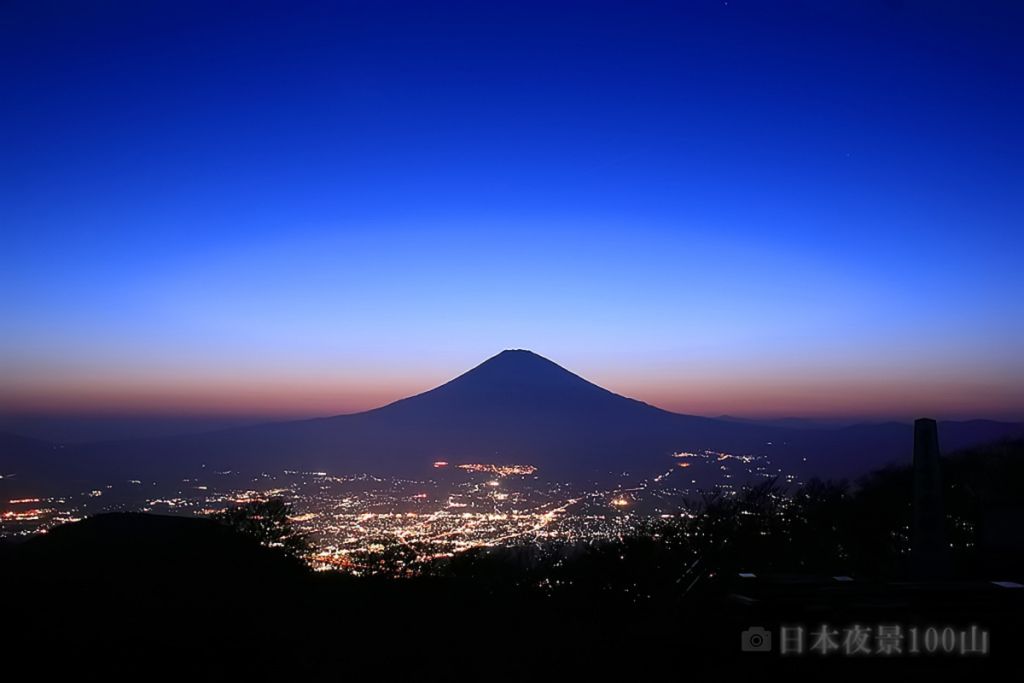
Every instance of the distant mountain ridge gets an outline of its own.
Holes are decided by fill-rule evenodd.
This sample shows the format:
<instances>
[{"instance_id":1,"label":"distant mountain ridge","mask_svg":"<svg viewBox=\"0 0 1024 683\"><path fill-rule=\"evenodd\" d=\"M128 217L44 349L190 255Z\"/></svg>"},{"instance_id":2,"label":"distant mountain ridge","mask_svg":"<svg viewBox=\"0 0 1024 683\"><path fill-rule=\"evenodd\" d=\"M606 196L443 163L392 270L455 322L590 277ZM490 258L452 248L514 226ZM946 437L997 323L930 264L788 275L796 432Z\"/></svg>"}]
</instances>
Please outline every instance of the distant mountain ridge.
<instances>
[{"instance_id":1,"label":"distant mountain ridge","mask_svg":"<svg viewBox=\"0 0 1024 683\"><path fill-rule=\"evenodd\" d=\"M1 439L0 474L11 471L23 481L54 476L84 481L99 475L120 479L187 476L203 465L218 470L279 471L285 469L315 469L333 472L430 477L434 460L534 465L544 477L584 481L624 472L646 477L672 467L671 452L708 449L769 456L788 471L848 478L893 461L905 461L910 457L912 434L910 424L893 423L819 429L677 414L610 392L527 350L506 350L432 390L362 413L228 429L202 434L74 445L61 448L26 440L13 446ZM939 440L946 452L985 441L1024 434L1022 424L977 421L941 423Z\"/></svg>"}]
</instances>

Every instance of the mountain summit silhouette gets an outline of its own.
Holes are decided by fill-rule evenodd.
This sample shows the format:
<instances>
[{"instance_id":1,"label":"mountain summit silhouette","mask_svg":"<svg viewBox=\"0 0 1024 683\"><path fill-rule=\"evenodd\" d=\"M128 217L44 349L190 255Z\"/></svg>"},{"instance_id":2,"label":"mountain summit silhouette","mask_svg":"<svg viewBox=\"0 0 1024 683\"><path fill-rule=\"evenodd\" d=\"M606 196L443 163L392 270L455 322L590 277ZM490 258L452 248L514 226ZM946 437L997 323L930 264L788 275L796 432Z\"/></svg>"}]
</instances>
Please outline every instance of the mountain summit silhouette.
<instances>
[{"instance_id":1,"label":"mountain summit silhouette","mask_svg":"<svg viewBox=\"0 0 1024 683\"><path fill-rule=\"evenodd\" d=\"M773 470L832 476L855 476L880 465L908 458L912 436L911 425L899 423L857 425L843 428L793 428L782 425L677 414L617 394L592 383L530 350L505 350L455 378L429 391L365 412L315 419L264 424L194 435L87 444L58 448L50 444L7 438L13 450L0 454L0 471L17 473L19 489L33 478L51 482L56 474L79 484L112 480L187 477L201 468L259 473L310 468L340 474L366 473L417 478L434 477L433 462L440 460L456 463L523 464L538 467L538 476L587 481L628 472L645 477L674 468L672 452L708 450L770 456ZM1020 424L974 421L939 425L945 447L953 449L1024 432Z\"/></svg>"},{"instance_id":2,"label":"mountain summit silhouette","mask_svg":"<svg viewBox=\"0 0 1024 683\"><path fill-rule=\"evenodd\" d=\"M505 350L452 380L434 389L377 409L391 415L423 410L433 414L434 419L452 418L459 419L470 414L511 411L506 418L548 412L554 417L565 412L584 412L604 410L635 410L639 408L664 412L635 400L623 397L590 382L532 351L516 349ZM437 411L453 411L452 416L441 416Z\"/></svg>"},{"instance_id":3,"label":"mountain summit silhouette","mask_svg":"<svg viewBox=\"0 0 1024 683\"><path fill-rule=\"evenodd\" d=\"M501 352L451 381L437 388L442 389L469 391L479 390L490 391L496 390L513 391L530 390L543 391L554 391L580 389L587 387L601 389L550 360L531 351L522 349L510 349Z\"/></svg>"}]
</instances>

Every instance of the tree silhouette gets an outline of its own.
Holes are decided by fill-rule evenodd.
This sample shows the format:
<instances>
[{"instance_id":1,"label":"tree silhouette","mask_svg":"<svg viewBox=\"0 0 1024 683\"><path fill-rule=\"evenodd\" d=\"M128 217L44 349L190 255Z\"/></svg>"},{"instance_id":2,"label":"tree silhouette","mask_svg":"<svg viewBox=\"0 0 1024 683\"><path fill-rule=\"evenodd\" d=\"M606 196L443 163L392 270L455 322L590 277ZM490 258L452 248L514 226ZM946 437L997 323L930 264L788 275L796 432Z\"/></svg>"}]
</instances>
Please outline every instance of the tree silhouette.
<instances>
[{"instance_id":1,"label":"tree silhouette","mask_svg":"<svg viewBox=\"0 0 1024 683\"><path fill-rule=\"evenodd\" d=\"M265 546L279 549L287 555L298 558L303 557L308 551L309 547L306 535L299 533L291 522L292 506L279 497L267 500L250 502L230 508L214 516L216 520L231 527L242 534L253 537Z\"/></svg>"}]
</instances>

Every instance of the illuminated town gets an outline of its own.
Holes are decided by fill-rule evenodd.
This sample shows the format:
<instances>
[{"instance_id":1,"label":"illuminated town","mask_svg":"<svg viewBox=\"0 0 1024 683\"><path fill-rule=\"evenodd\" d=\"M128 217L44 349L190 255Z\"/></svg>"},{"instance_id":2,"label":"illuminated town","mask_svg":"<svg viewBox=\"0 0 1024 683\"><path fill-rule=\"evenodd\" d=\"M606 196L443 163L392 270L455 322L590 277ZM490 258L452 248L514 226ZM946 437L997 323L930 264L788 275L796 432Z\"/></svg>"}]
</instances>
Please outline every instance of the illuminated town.
<instances>
[{"instance_id":1,"label":"illuminated town","mask_svg":"<svg viewBox=\"0 0 1024 683\"><path fill-rule=\"evenodd\" d=\"M688 503L708 494L735 495L743 485L774 478L786 486L799 486L798 478L772 467L767 457L707 451L672 453L662 474L638 481L623 473L620 483L588 486L549 481L533 465L433 462L430 479L417 480L287 470L253 477L234 472L204 472L171 488L156 482L124 481L69 496L7 499L0 513L0 537L34 535L99 512L128 510L161 514L208 516L248 502L279 498L291 504L295 528L307 536L311 544L310 565L319 570L339 569L358 573L366 568L360 558L394 547L402 547L418 562L452 556L473 548L523 544L566 544L622 537L647 520L688 514Z\"/></svg>"}]
</instances>

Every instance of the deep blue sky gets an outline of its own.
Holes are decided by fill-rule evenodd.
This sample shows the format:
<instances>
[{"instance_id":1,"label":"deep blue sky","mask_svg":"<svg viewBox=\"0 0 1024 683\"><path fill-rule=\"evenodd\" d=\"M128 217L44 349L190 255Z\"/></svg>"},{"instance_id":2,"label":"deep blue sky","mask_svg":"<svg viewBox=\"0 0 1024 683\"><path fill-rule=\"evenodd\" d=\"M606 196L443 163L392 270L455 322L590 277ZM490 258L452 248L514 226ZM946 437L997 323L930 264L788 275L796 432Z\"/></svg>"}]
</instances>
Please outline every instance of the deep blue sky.
<instances>
[{"instance_id":1,"label":"deep blue sky","mask_svg":"<svg viewBox=\"0 0 1024 683\"><path fill-rule=\"evenodd\" d=\"M1024 3L861 2L281 3L33 2L0 6L0 182L2 227L0 409L13 412L118 410L306 414L352 411L430 387L506 347L531 348L608 387L674 409L700 413L1024 417L1024 207Z\"/></svg>"}]
</instances>

